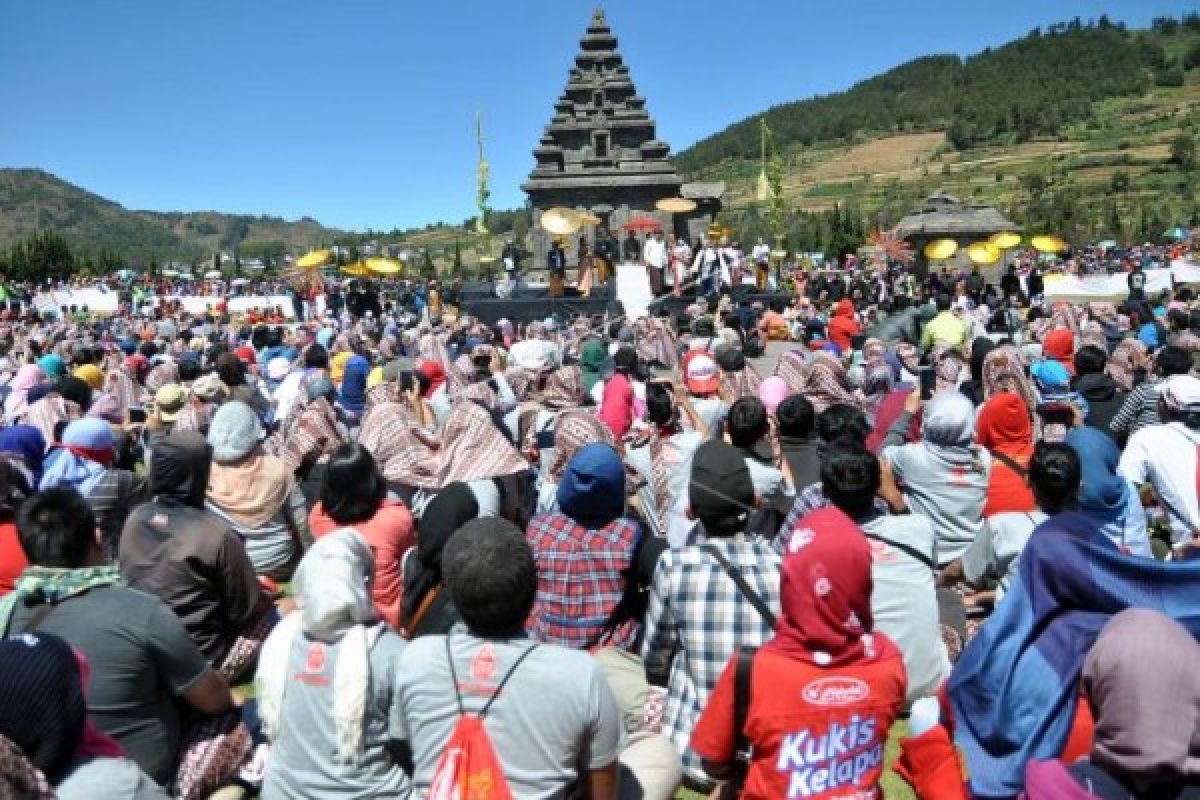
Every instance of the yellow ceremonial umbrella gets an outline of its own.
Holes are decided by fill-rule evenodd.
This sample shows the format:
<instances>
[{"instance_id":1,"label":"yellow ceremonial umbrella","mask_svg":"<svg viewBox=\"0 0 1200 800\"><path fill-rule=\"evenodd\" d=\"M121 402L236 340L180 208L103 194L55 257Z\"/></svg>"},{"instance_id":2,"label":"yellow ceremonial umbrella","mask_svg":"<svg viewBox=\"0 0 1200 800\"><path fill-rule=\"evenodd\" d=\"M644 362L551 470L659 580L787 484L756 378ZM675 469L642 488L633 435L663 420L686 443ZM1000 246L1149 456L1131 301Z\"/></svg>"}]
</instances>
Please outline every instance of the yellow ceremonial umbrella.
<instances>
[{"instance_id":1,"label":"yellow ceremonial umbrella","mask_svg":"<svg viewBox=\"0 0 1200 800\"><path fill-rule=\"evenodd\" d=\"M1030 243L1034 248L1040 252L1047 253L1057 253L1066 249L1066 244L1063 239L1057 236L1049 235L1038 235L1031 238Z\"/></svg>"},{"instance_id":2,"label":"yellow ceremonial umbrella","mask_svg":"<svg viewBox=\"0 0 1200 800\"><path fill-rule=\"evenodd\" d=\"M601 218L598 216L589 212L577 212L578 219L580 220L583 225L591 226L600 224Z\"/></svg>"},{"instance_id":3,"label":"yellow ceremonial umbrella","mask_svg":"<svg viewBox=\"0 0 1200 800\"><path fill-rule=\"evenodd\" d=\"M1001 256L1001 251L997 246L989 242L976 242L969 245L966 249L968 257L974 264L981 265L987 265L992 264L999 260Z\"/></svg>"},{"instance_id":4,"label":"yellow ceremonial umbrella","mask_svg":"<svg viewBox=\"0 0 1200 800\"><path fill-rule=\"evenodd\" d=\"M924 247L924 253L927 259L932 260L944 260L953 256L958 251L958 245L955 240L947 238L932 240Z\"/></svg>"},{"instance_id":5,"label":"yellow ceremonial umbrella","mask_svg":"<svg viewBox=\"0 0 1200 800\"><path fill-rule=\"evenodd\" d=\"M368 269L372 272L379 275L397 275L402 273L404 269L403 263L396 259L385 257L375 257L369 259L365 262Z\"/></svg>"},{"instance_id":6,"label":"yellow ceremonial umbrella","mask_svg":"<svg viewBox=\"0 0 1200 800\"><path fill-rule=\"evenodd\" d=\"M1002 232L991 235L989 242L1001 250L1007 250L1020 244L1022 238L1019 234L1012 232Z\"/></svg>"},{"instance_id":7,"label":"yellow ceremonial umbrella","mask_svg":"<svg viewBox=\"0 0 1200 800\"><path fill-rule=\"evenodd\" d=\"M367 277L371 275L371 271L366 263L361 261L343 266L340 270L342 274L354 277Z\"/></svg>"},{"instance_id":8,"label":"yellow ceremonial umbrella","mask_svg":"<svg viewBox=\"0 0 1200 800\"><path fill-rule=\"evenodd\" d=\"M689 213L697 208L697 203L693 200L685 198L675 197L661 199L655 203L657 209L664 212L673 213Z\"/></svg>"},{"instance_id":9,"label":"yellow ceremonial umbrella","mask_svg":"<svg viewBox=\"0 0 1200 800\"><path fill-rule=\"evenodd\" d=\"M563 236L571 234L578 230L583 224L577 211L563 207L554 207L543 212L540 218L540 224L545 230L554 235Z\"/></svg>"},{"instance_id":10,"label":"yellow ceremonial umbrella","mask_svg":"<svg viewBox=\"0 0 1200 800\"><path fill-rule=\"evenodd\" d=\"M295 266L304 269L315 269L326 265L332 262L333 258L332 250L328 249L323 249L319 250L313 250L301 257L295 262Z\"/></svg>"}]
</instances>

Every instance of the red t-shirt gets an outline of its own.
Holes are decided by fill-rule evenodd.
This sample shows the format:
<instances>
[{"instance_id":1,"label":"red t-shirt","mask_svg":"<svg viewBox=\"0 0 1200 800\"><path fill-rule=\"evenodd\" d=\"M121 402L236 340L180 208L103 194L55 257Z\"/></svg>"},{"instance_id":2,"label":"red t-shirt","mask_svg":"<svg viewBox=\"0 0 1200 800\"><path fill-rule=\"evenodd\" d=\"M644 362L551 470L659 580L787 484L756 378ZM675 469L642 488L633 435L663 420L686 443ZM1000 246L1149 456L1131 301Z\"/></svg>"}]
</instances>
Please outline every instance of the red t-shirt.
<instances>
[{"instance_id":1,"label":"red t-shirt","mask_svg":"<svg viewBox=\"0 0 1200 800\"><path fill-rule=\"evenodd\" d=\"M1003 512L1031 512L1037 509L1032 492L1024 478L999 459L993 453L985 504L981 514L984 519ZM1032 453L1032 448L1024 453L1005 453L1023 467L1027 469Z\"/></svg>"},{"instance_id":2,"label":"red t-shirt","mask_svg":"<svg viewBox=\"0 0 1200 800\"><path fill-rule=\"evenodd\" d=\"M618 440L630 430L632 422L634 396L631 383L628 378L620 373L615 373L605 384L602 397L602 402L599 417L610 429Z\"/></svg>"},{"instance_id":3,"label":"red t-shirt","mask_svg":"<svg viewBox=\"0 0 1200 800\"><path fill-rule=\"evenodd\" d=\"M0 523L0 598L13 590L17 579L28 565L28 561L18 538L15 522L10 521Z\"/></svg>"},{"instance_id":4,"label":"red t-shirt","mask_svg":"<svg viewBox=\"0 0 1200 800\"><path fill-rule=\"evenodd\" d=\"M375 555L375 570L373 586L373 601L382 618L392 629L399 630L403 596L402 561L407 550L415 545L415 531L411 513L403 503L386 501L370 520L352 525L340 525L330 518L319 501L310 512L309 524L314 540L343 527L354 528L365 538Z\"/></svg>"},{"instance_id":5,"label":"red t-shirt","mask_svg":"<svg viewBox=\"0 0 1200 800\"><path fill-rule=\"evenodd\" d=\"M820 668L765 649L755 656L751 682L751 700L746 719L746 734L754 749L742 799L821 798L828 800L862 800L883 796L878 784L885 766L884 753L889 731L905 701L906 676L900 652L892 647L892 654L873 662L838 668ZM735 655L726 666L693 733L691 747L706 760L724 765L733 761L734 747L733 714Z\"/></svg>"}]
</instances>

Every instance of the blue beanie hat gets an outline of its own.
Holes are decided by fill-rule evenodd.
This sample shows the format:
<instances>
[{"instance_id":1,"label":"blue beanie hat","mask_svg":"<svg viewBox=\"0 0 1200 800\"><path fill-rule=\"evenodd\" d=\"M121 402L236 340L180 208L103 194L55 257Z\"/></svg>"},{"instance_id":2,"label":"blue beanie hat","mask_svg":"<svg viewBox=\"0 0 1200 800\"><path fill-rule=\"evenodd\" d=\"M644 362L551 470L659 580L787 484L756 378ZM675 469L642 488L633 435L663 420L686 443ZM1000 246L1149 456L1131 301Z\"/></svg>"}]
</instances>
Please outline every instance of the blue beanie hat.
<instances>
[{"instance_id":1,"label":"blue beanie hat","mask_svg":"<svg viewBox=\"0 0 1200 800\"><path fill-rule=\"evenodd\" d=\"M557 501L562 512L581 524L593 528L602 527L623 514L625 507L625 475L622 463L615 450L607 444L591 443L580 449L569 462L557 489Z\"/></svg>"},{"instance_id":2,"label":"blue beanie hat","mask_svg":"<svg viewBox=\"0 0 1200 800\"><path fill-rule=\"evenodd\" d=\"M1030 369L1031 374L1040 387L1047 390L1064 389L1070 385L1070 374L1062 364L1054 360L1045 360L1032 365Z\"/></svg>"}]
</instances>

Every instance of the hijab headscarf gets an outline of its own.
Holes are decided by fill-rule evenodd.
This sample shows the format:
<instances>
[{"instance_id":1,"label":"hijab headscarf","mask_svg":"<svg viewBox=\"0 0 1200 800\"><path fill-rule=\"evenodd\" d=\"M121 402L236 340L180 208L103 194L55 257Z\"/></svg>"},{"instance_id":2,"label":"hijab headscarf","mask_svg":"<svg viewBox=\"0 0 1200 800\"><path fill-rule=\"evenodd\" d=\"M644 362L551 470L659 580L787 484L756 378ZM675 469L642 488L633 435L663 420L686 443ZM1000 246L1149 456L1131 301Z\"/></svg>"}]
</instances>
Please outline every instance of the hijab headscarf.
<instances>
[{"instance_id":1,"label":"hijab headscarf","mask_svg":"<svg viewBox=\"0 0 1200 800\"><path fill-rule=\"evenodd\" d=\"M1018 460L1032 453L1033 445L1033 431L1029 410L1020 396L1013 392L1001 392L988 399L981 408L976 421L976 442L987 450L1000 452Z\"/></svg>"},{"instance_id":2,"label":"hijab headscarf","mask_svg":"<svg viewBox=\"0 0 1200 800\"><path fill-rule=\"evenodd\" d=\"M1140 504L1131 486L1116 470L1121 454L1112 438L1100 430L1085 426L1070 429L1064 441L1078 453L1081 466L1081 480L1078 496L1079 508L1099 523L1101 531L1119 546L1126 546L1133 535L1140 540L1145 523Z\"/></svg>"},{"instance_id":3,"label":"hijab headscarf","mask_svg":"<svg viewBox=\"0 0 1200 800\"><path fill-rule=\"evenodd\" d=\"M28 633L0 640L0 735L16 744L33 765L53 784L60 782L69 771L84 733L86 710L79 665L71 646L58 637L42 633Z\"/></svg>"},{"instance_id":4,"label":"hijab headscarf","mask_svg":"<svg viewBox=\"0 0 1200 800\"><path fill-rule=\"evenodd\" d=\"M64 361L61 356L52 353L43 356L39 358L37 363L43 373L48 377L54 379L60 378L66 376L66 366Z\"/></svg>"},{"instance_id":5,"label":"hijab headscarf","mask_svg":"<svg viewBox=\"0 0 1200 800\"><path fill-rule=\"evenodd\" d=\"M1088 654L1083 665L1082 686L1094 709L1095 724L1090 760L1134 790L1139 797L1173 797L1180 784L1200 776L1200 644L1177 622L1153 610L1133 607L1118 614L1106 624Z\"/></svg>"},{"instance_id":6,"label":"hijab headscarf","mask_svg":"<svg viewBox=\"0 0 1200 800\"><path fill-rule=\"evenodd\" d=\"M792 659L821 667L839 667L871 661L895 650L886 636L873 632L871 596L873 586L871 550L865 536L849 517L835 507L826 507L801 518L789 542L780 570L780 616L775 637L763 647Z\"/></svg>"},{"instance_id":7,"label":"hijab headscarf","mask_svg":"<svg viewBox=\"0 0 1200 800\"><path fill-rule=\"evenodd\" d=\"M545 387L540 395L541 402L546 408L558 410L579 407L583 402L585 395L585 387L582 370L579 366L564 366L551 373L547 379Z\"/></svg>"},{"instance_id":8,"label":"hijab headscarf","mask_svg":"<svg viewBox=\"0 0 1200 800\"><path fill-rule=\"evenodd\" d=\"M41 480L46 449L45 439L37 428L29 425L17 425L0 429L0 455L16 456L20 461L20 465L25 469L31 486L38 486Z\"/></svg>"},{"instance_id":9,"label":"hijab headscarf","mask_svg":"<svg viewBox=\"0 0 1200 800\"><path fill-rule=\"evenodd\" d=\"M982 376L985 400L1003 392L1012 392L1017 394L1025 403L1031 415L1038 405L1032 384L1025 371L1025 365L1020 352L1014 346L1002 345L989 352L984 358Z\"/></svg>"},{"instance_id":10,"label":"hijab headscarf","mask_svg":"<svg viewBox=\"0 0 1200 800\"><path fill-rule=\"evenodd\" d=\"M85 413L90 407L92 395L92 388L81 379L74 376L67 376L57 380L53 391L66 400L73 402L79 407L80 411Z\"/></svg>"},{"instance_id":11,"label":"hijab headscarf","mask_svg":"<svg viewBox=\"0 0 1200 800\"><path fill-rule=\"evenodd\" d=\"M791 350L781 356L776 366L775 374L784 380L791 392L796 393L801 392L806 382L809 373L812 367L812 354L806 350Z\"/></svg>"},{"instance_id":12,"label":"hijab headscarf","mask_svg":"<svg viewBox=\"0 0 1200 800\"><path fill-rule=\"evenodd\" d=\"M812 404L815 412L819 414L831 406L843 404L861 407L862 403L851 387L846 371L840 360L831 354L822 352L814 354L812 364L800 391Z\"/></svg>"},{"instance_id":13,"label":"hijab headscarf","mask_svg":"<svg viewBox=\"0 0 1200 800\"><path fill-rule=\"evenodd\" d=\"M204 436L196 431L172 432L154 445L150 474L150 486L152 493L159 502L176 503L197 508L203 508L211 466L211 450Z\"/></svg>"},{"instance_id":14,"label":"hijab headscarf","mask_svg":"<svg viewBox=\"0 0 1200 800\"><path fill-rule=\"evenodd\" d=\"M425 600L427 594L442 583L441 560L442 551L452 535L464 524L478 516L479 510L476 496L464 482L454 482L442 489L428 504L418 524L416 552L416 557L407 564L404 585L404 624L408 626Z\"/></svg>"},{"instance_id":15,"label":"hijab headscarf","mask_svg":"<svg viewBox=\"0 0 1200 800\"><path fill-rule=\"evenodd\" d=\"M58 487L74 488L86 498L110 468L115 457L112 430L108 422L93 418L84 418L69 423L63 433L62 442L55 445L46 459L43 476L39 484L41 490Z\"/></svg>"},{"instance_id":16,"label":"hijab headscarf","mask_svg":"<svg viewBox=\"0 0 1200 800\"><path fill-rule=\"evenodd\" d=\"M946 390L934 395L924 409L922 428L923 439L926 444L943 449L955 449L969 447L974 436L975 428L975 419L974 408L970 400L961 393L953 390Z\"/></svg>"},{"instance_id":17,"label":"hijab headscarf","mask_svg":"<svg viewBox=\"0 0 1200 800\"><path fill-rule=\"evenodd\" d=\"M10 392L5 401L5 414L9 425L18 420L27 409L29 392L42 381L44 374L40 366L36 364L26 364L21 366L9 384Z\"/></svg>"},{"instance_id":18,"label":"hijab headscarf","mask_svg":"<svg viewBox=\"0 0 1200 800\"><path fill-rule=\"evenodd\" d=\"M1149 370L1150 364L1149 352L1145 344L1138 340L1126 338L1122 340L1115 348L1106 365L1105 372L1121 391L1130 392L1135 386L1135 382L1139 372L1143 374Z\"/></svg>"},{"instance_id":19,"label":"hijab headscarf","mask_svg":"<svg viewBox=\"0 0 1200 800\"><path fill-rule=\"evenodd\" d=\"M260 709L265 729L271 738L278 736L284 691L288 678L289 664L296 636L302 634L312 642L339 643L334 673L332 711L338 758L350 764L360 763L363 753L363 722L370 682L369 651L383 630L372 600L374 558L370 547L361 535L352 529L342 528L318 539L307 552L297 568L292 584L298 610L279 622L264 644L256 677Z\"/></svg>"},{"instance_id":20,"label":"hijab headscarf","mask_svg":"<svg viewBox=\"0 0 1200 800\"><path fill-rule=\"evenodd\" d=\"M583 344L580 354L580 366L582 371L585 390L589 393L601 377L601 369L608 357L607 350L602 341L592 338Z\"/></svg>"},{"instance_id":21,"label":"hijab headscarf","mask_svg":"<svg viewBox=\"0 0 1200 800\"><path fill-rule=\"evenodd\" d=\"M611 429L593 414L580 410L564 412L557 417L554 424L554 437L555 449L554 458L549 467L548 475L549 481L558 484L568 464L575 454L587 444L600 443L615 445Z\"/></svg>"},{"instance_id":22,"label":"hijab headscarf","mask_svg":"<svg viewBox=\"0 0 1200 800\"><path fill-rule=\"evenodd\" d=\"M338 402L345 409L356 414L362 413L365 404L365 399L368 375L370 371L370 365L366 358L360 355L354 355L346 361L338 396Z\"/></svg>"}]
</instances>

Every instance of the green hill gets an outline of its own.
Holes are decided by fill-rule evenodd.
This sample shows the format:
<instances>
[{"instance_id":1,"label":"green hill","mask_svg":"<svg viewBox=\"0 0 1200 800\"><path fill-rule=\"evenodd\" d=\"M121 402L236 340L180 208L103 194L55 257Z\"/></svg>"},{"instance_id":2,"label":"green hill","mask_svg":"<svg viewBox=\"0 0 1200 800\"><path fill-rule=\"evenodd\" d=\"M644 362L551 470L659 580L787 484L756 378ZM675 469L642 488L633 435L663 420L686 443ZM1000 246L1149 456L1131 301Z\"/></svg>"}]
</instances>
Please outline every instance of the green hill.
<instances>
[{"instance_id":1,"label":"green hill","mask_svg":"<svg viewBox=\"0 0 1200 800\"><path fill-rule=\"evenodd\" d=\"M133 263L174 260L192 261L211 257L214 252L238 250L242 255L276 255L334 241L344 232L325 227L310 219L288 221L275 217L205 212L160 212L131 210L38 169L0 169L0 250L45 228L62 234L74 250L86 254L114 253Z\"/></svg>"},{"instance_id":2,"label":"green hill","mask_svg":"<svg viewBox=\"0 0 1200 800\"><path fill-rule=\"evenodd\" d=\"M849 246L846 233L890 226L932 191L944 190L971 201L996 205L1026 228L1058 232L1073 239L1114 237L1121 240L1153 238L1177 224L1200 224L1200 172L1196 155L1200 130L1200 14L1177 19L1158 19L1150 30L1129 31L1105 21L1064 23L971 57L933 56L910 62L837 94L781 105L741 121L677 154L676 165L689 180L725 180L729 187L722 221L744 239L769 234L766 205L755 200L760 123L764 118L772 132L774 169L779 173L788 210L788 245L796 249L833 251Z\"/></svg>"}]
</instances>

